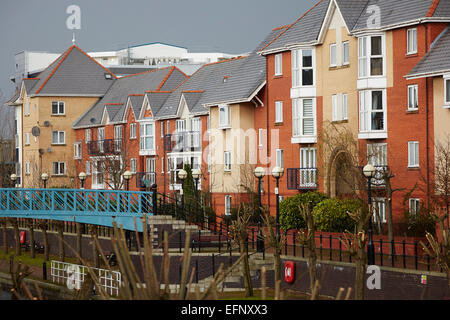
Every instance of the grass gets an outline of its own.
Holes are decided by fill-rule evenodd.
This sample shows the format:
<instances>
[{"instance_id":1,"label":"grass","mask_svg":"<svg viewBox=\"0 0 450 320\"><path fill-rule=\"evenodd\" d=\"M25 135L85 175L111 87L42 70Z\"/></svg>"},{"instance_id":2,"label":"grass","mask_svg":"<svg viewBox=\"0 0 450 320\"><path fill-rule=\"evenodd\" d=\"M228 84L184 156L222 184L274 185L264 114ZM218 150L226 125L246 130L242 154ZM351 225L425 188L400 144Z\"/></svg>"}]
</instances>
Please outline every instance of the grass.
<instances>
[{"instance_id":1,"label":"grass","mask_svg":"<svg viewBox=\"0 0 450 320\"><path fill-rule=\"evenodd\" d=\"M35 258L31 258L30 256L30 252L28 251L22 250L22 254L18 256L15 255L15 249L11 247L8 254L6 254L2 251L4 250L0 250L0 259L9 261L11 255L13 255L15 261L20 261L25 264L32 266L42 267L44 261L44 255L40 253L35 253ZM77 259L68 257L66 257L65 262L77 264ZM59 260L59 256L55 255L49 255L49 261L54 260Z\"/></svg>"}]
</instances>

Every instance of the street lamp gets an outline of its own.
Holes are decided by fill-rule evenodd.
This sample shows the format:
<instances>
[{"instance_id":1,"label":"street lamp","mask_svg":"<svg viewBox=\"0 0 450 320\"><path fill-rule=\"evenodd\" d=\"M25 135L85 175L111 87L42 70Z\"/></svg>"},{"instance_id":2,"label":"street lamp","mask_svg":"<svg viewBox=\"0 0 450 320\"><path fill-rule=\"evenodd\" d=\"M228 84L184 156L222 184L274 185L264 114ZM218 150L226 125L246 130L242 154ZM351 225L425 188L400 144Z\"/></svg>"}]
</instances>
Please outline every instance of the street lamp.
<instances>
[{"instance_id":1,"label":"street lamp","mask_svg":"<svg viewBox=\"0 0 450 320\"><path fill-rule=\"evenodd\" d=\"M41 178L43 180L44 188L46 188L46 183L49 177L47 173L42 173Z\"/></svg>"},{"instance_id":2,"label":"street lamp","mask_svg":"<svg viewBox=\"0 0 450 320\"><path fill-rule=\"evenodd\" d=\"M283 168L277 166L275 167L274 167L272 171L272 175L276 180L276 186L275 190L276 198L276 234L277 240L278 242L280 238L280 234L279 215L279 179L283 176L284 170Z\"/></svg>"},{"instance_id":3,"label":"street lamp","mask_svg":"<svg viewBox=\"0 0 450 320\"><path fill-rule=\"evenodd\" d=\"M371 214L372 206L371 207L372 202L371 195L371 180L374 175L376 170L374 166L370 164L368 164L363 168L363 172L364 176L368 179L368 198L369 214ZM375 263L375 257L373 240L372 235L372 217L370 217L368 225L368 230L369 238L367 248L368 265L374 265Z\"/></svg>"},{"instance_id":4,"label":"street lamp","mask_svg":"<svg viewBox=\"0 0 450 320\"><path fill-rule=\"evenodd\" d=\"M193 169L192 172L192 177L194 178L195 182L195 188L196 206L196 213L197 217L199 216L198 207L199 200L198 197L198 185L199 179L201 175L201 171L198 169ZM202 224L203 226L203 223Z\"/></svg>"},{"instance_id":5,"label":"street lamp","mask_svg":"<svg viewBox=\"0 0 450 320\"><path fill-rule=\"evenodd\" d=\"M123 173L123 178L125 179L126 183L126 191L129 191L129 180L131 179L132 175L132 173L128 170Z\"/></svg>"},{"instance_id":6,"label":"street lamp","mask_svg":"<svg viewBox=\"0 0 450 320\"><path fill-rule=\"evenodd\" d=\"M15 188L17 178L18 178L16 174L12 173L14 174L11 174L10 178L13 183L13 184Z\"/></svg>"},{"instance_id":7,"label":"street lamp","mask_svg":"<svg viewBox=\"0 0 450 320\"><path fill-rule=\"evenodd\" d=\"M257 246L257 252L262 252L264 249L264 240L262 235L261 226L261 208L262 204L261 197L261 187L262 179L265 174L265 169L261 167L257 167L256 169L255 167L254 174L255 176L258 180L258 225Z\"/></svg>"},{"instance_id":8,"label":"street lamp","mask_svg":"<svg viewBox=\"0 0 450 320\"><path fill-rule=\"evenodd\" d=\"M183 169L181 169L178 173L178 177L181 181L182 186L180 190L182 206L182 214L184 215L184 180L186 179L187 175L187 171Z\"/></svg>"},{"instance_id":9,"label":"street lamp","mask_svg":"<svg viewBox=\"0 0 450 320\"><path fill-rule=\"evenodd\" d=\"M80 172L78 176L79 179L81 184L81 189L84 189L84 183L87 177L85 172Z\"/></svg>"}]
</instances>

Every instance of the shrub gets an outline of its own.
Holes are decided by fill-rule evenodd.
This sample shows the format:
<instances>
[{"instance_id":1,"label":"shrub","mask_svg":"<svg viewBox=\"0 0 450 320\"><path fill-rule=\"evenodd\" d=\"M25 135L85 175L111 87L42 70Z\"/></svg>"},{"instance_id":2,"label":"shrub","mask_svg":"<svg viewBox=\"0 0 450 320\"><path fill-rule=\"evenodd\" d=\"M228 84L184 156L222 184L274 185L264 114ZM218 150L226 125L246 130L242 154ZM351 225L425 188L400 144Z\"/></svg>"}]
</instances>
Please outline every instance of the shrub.
<instances>
[{"instance_id":1,"label":"shrub","mask_svg":"<svg viewBox=\"0 0 450 320\"><path fill-rule=\"evenodd\" d=\"M300 213L299 205L302 203L311 203L313 208L319 203L327 198L324 194L317 192L307 192L290 197L286 198L280 204L280 228L284 230L296 229L296 230L305 228L306 224L303 218Z\"/></svg>"},{"instance_id":2,"label":"shrub","mask_svg":"<svg viewBox=\"0 0 450 320\"><path fill-rule=\"evenodd\" d=\"M407 228L406 235L413 237L425 237L427 231L434 236L436 232L436 222L435 218L431 215L429 210L422 206L417 214L413 214L409 213L409 210L405 210L404 214L407 224Z\"/></svg>"},{"instance_id":3,"label":"shrub","mask_svg":"<svg viewBox=\"0 0 450 320\"><path fill-rule=\"evenodd\" d=\"M348 200L350 199L342 200L334 198L324 200L315 206L313 213L317 231L336 232L353 231L355 227L355 222L348 216L347 212L354 212L362 207L362 203L358 200Z\"/></svg>"}]
</instances>

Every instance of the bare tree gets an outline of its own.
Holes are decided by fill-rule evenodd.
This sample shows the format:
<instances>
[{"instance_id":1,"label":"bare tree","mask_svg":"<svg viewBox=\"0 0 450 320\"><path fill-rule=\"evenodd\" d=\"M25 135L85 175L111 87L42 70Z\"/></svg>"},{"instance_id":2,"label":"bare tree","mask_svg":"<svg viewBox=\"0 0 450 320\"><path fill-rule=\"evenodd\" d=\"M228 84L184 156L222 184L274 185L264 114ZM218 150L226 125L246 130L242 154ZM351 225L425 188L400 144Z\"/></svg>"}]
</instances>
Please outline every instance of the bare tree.
<instances>
[{"instance_id":1,"label":"bare tree","mask_svg":"<svg viewBox=\"0 0 450 320\"><path fill-rule=\"evenodd\" d=\"M299 207L300 212L307 225L307 229L303 231L299 231L299 239L300 243L308 248L308 264L310 280L310 287L311 293L313 293L317 278L317 258L315 240L315 229L316 231L311 205L302 203Z\"/></svg>"},{"instance_id":2,"label":"bare tree","mask_svg":"<svg viewBox=\"0 0 450 320\"><path fill-rule=\"evenodd\" d=\"M264 228L264 239L268 239L268 243L269 247L273 248L274 252L274 270L275 276L274 278L276 283L281 280L281 257L283 238L282 236L278 237L277 236L275 231L276 227L274 219L270 215L270 211L266 208L262 208L262 217L261 217L266 228Z\"/></svg>"},{"instance_id":3,"label":"bare tree","mask_svg":"<svg viewBox=\"0 0 450 320\"><path fill-rule=\"evenodd\" d=\"M100 178L102 178L104 182L109 189L115 190L119 190L123 188L125 182L122 178L124 172L128 170L128 163L126 151L125 147L120 148L120 152L116 152L115 154L108 154L97 156L94 162L93 166Z\"/></svg>"},{"instance_id":4,"label":"bare tree","mask_svg":"<svg viewBox=\"0 0 450 320\"><path fill-rule=\"evenodd\" d=\"M249 205L244 203L240 205L238 211L236 220L232 222L231 231L232 237L239 246L240 252L243 257L242 262L242 266L245 289L246 289L246 297L253 296L253 290L250 272L247 243L248 239L248 231L250 220L253 214L253 209Z\"/></svg>"},{"instance_id":5,"label":"bare tree","mask_svg":"<svg viewBox=\"0 0 450 320\"><path fill-rule=\"evenodd\" d=\"M433 171L435 186L435 198L439 205L445 208L445 212L447 215L447 229L450 228L449 220L450 214L450 148L450 133L445 138L435 144L435 167Z\"/></svg>"}]
</instances>

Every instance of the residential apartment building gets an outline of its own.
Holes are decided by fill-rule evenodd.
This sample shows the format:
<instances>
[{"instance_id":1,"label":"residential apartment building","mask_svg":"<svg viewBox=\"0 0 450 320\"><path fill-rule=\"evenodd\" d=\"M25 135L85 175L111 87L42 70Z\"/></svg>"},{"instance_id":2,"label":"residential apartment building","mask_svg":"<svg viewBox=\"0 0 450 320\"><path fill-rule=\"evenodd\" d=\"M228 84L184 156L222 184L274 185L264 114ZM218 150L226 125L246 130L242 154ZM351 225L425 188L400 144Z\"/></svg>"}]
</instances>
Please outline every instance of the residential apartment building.
<instances>
[{"instance_id":1,"label":"residential apartment building","mask_svg":"<svg viewBox=\"0 0 450 320\"><path fill-rule=\"evenodd\" d=\"M427 56L448 25L450 14L448 5L443 1L362 1L332 0L319 2L292 24L274 30L276 37L259 52L267 58L267 89L269 112L267 117L262 116L261 123L268 122L267 130L277 128L280 144L276 151L279 156L278 165L284 165L285 173L280 191L281 196L288 196L308 190L319 190L330 196L346 196L350 193L349 186L343 183L344 178L339 171L346 159L356 155L360 166L370 162L379 169L387 167L395 174L391 187L400 191L389 197L382 182L376 193L376 199L381 209L381 220L386 221L385 209L387 202L391 202L394 214L393 222L402 222L404 209L414 213L423 205L429 208L433 187L429 171L434 165L433 149L435 120L432 113L437 107L432 104L431 83L417 77L413 81L406 77L411 69ZM327 150L325 140L330 123L335 130L347 129L358 143L355 155L347 154L341 149ZM448 135L450 130L448 126L439 125L440 135ZM413 191L405 208L403 198L407 191ZM274 194L265 201L274 203Z\"/></svg>"},{"instance_id":2,"label":"residential apartment building","mask_svg":"<svg viewBox=\"0 0 450 320\"><path fill-rule=\"evenodd\" d=\"M189 76L176 67L167 67L118 78L113 75L107 80L108 70L101 69L103 94L89 96L89 91L78 82L72 83L85 92L86 103L77 102L77 117L71 115L72 136L63 152L72 158L76 174L84 170L88 176L84 187L98 189L124 187L120 173L127 169L134 173L128 188L143 191L155 182L160 193L179 194L182 185L177 173L187 164L203 173L198 188L211 193L216 214L230 214L232 207L246 201L250 190L256 190L257 183L252 171L258 166L264 167L266 173L262 180L262 202L275 214L275 179L270 175L275 165L285 169L277 192L283 198L313 190L321 191L331 197L347 197L366 191L366 181L359 181L355 171L361 172L363 166L369 162L377 168L377 175L373 182L373 195L383 223L387 220L386 208L392 206L394 223L402 223L404 210L415 213L423 207L430 207L437 190L433 179L436 163L436 143L450 137L450 64L445 62L450 42L450 7L447 2L434 0L392 1L322 0L292 23L275 29L248 55L206 64ZM22 115L28 109L27 100L45 77L24 80L16 109ZM23 154L31 152L32 140L23 133L18 140L31 144L20 149ZM388 169L393 175L390 186L379 176ZM21 116L22 127L29 131L32 127L28 117ZM53 98L45 102L49 106L62 100ZM72 98L69 91L60 94L66 99Z\"/></svg>"}]
</instances>

